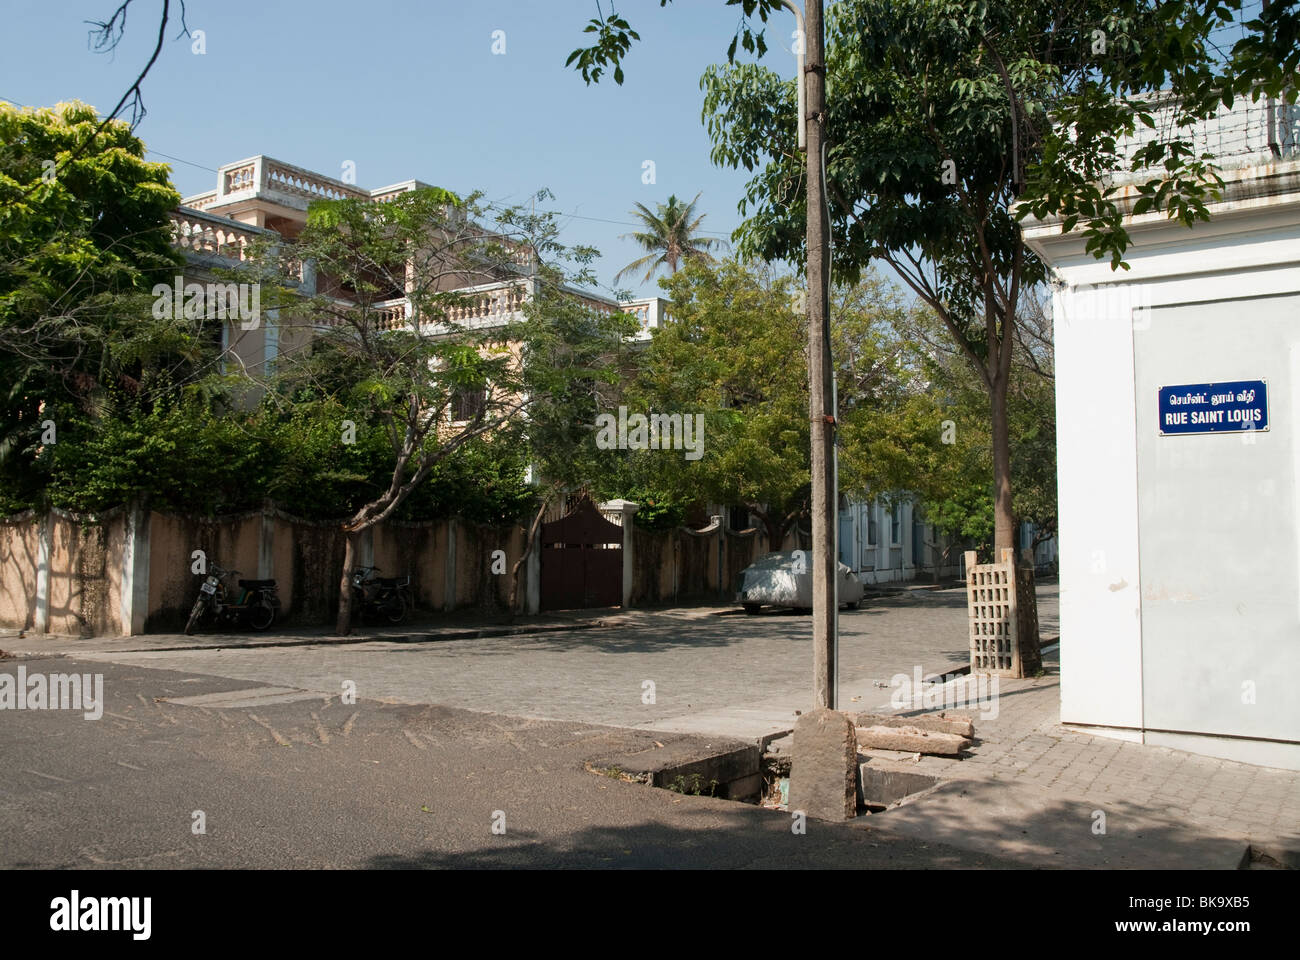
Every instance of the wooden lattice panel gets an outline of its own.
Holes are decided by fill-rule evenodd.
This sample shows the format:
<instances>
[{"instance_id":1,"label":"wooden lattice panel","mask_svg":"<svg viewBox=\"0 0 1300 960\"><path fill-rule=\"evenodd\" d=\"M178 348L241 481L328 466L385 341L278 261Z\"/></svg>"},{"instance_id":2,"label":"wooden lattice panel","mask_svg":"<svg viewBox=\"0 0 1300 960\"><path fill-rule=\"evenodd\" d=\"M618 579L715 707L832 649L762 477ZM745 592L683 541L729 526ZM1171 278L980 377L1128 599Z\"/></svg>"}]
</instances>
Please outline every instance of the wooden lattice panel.
<instances>
[{"instance_id":1,"label":"wooden lattice panel","mask_svg":"<svg viewBox=\"0 0 1300 960\"><path fill-rule=\"evenodd\" d=\"M1016 623L1015 576L1013 563L974 564L974 553L968 556L967 573L970 655L972 673L989 673L1013 676L1020 676Z\"/></svg>"},{"instance_id":2,"label":"wooden lattice panel","mask_svg":"<svg viewBox=\"0 0 1300 960\"><path fill-rule=\"evenodd\" d=\"M1018 677L1035 676L1042 670L1036 606L1034 599L1034 572L1028 557L1024 567L1016 567L1013 550L1003 549L1001 562L977 565L975 552L966 552L970 661L972 674L981 673ZM1018 597L1029 597L1028 602L1018 603Z\"/></svg>"}]
</instances>

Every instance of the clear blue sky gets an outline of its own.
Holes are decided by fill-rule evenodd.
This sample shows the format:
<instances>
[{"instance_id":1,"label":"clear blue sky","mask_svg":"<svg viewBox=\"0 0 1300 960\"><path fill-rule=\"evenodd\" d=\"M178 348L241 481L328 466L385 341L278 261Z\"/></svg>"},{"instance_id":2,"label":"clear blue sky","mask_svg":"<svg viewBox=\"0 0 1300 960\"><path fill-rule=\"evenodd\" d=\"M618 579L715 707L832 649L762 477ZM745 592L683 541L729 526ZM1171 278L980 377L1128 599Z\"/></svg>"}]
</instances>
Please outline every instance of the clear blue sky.
<instances>
[{"instance_id":1,"label":"clear blue sky","mask_svg":"<svg viewBox=\"0 0 1300 960\"><path fill-rule=\"evenodd\" d=\"M718 0L679 0L662 10L657 0L620 0L617 7L643 37L625 63L627 78L621 88L608 79L590 88L563 61L586 38L581 29L596 13L596 0L273 0L188 0L187 24L205 31L206 55L194 55L189 38L170 40L143 86L148 115L136 131L150 149L190 162L171 161L174 183L184 196L216 187L216 166L259 153L338 177L345 161L355 161L358 185L369 188L413 178L459 191L482 188L492 200L517 201L546 186L557 196L549 208L596 219L564 219L564 240L600 248L599 281L610 286L615 272L639 254L631 242L619 240L635 201L652 207L673 193L687 200L702 190L703 230L727 236L735 226L745 171L718 170L709 160L709 142L700 120L699 78L706 65L723 60L739 14ZM86 20L106 20L120 0L6 0L0 48L0 97L38 107L76 98L110 110L146 60L156 37L161 0L134 0L125 39L112 56L88 48ZM787 53L793 23L768 30L771 49L764 61L794 74L793 58ZM656 163L656 184L641 183L644 160ZM506 54L492 54L494 30L505 31ZM659 293L657 286L626 282L639 296Z\"/></svg>"}]
</instances>

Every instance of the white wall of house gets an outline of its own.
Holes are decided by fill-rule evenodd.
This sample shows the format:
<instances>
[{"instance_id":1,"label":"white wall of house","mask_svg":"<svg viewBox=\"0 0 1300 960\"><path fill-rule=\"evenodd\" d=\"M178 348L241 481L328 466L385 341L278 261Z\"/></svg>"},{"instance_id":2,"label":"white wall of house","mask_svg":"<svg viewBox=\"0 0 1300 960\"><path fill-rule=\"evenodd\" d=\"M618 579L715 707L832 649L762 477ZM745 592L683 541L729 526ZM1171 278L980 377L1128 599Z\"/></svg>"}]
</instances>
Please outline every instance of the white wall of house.
<instances>
[{"instance_id":1,"label":"white wall of house","mask_svg":"<svg viewBox=\"0 0 1300 960\"><path fill-rule=\"evenodd\" d=\"M964 577L964 545L956 538L940 534L932 524L924 521L920 508L914 499L890 500L883 498L860 500L850 498L839 514L839 556L866 584L884 584L920 579L959 579ZM1034 551L1035 564L1041 571L1057 561L1057 542L1054 536L1038 544ZM1019 530L1019 544L1022 549L1032 545L1035 532L1033 524L1023 523Z\"/></svg>"},{"instance_id":2,"label":"white wall of house","mask_svg":"<svg viewBox=\"0 0 1300 960\"><path fill-rule=\"evenodd\" d=\"M860 500L850 499L839 514L839 556L866 584L882 584L912 580L922 577L956 578L962 575L962 553L953 540L936 533L934 527L921 519L916 503L910 499L887 500L883 498ZM944 551L953 546L945 560Z\"/></svg>"},{"instance_id":3,"label":"white wall of house","mask_svg":"<svg viewBox=\"0 0 1300 960\"><path fill-rule=\"evenodd\" d=\"M1300 700L1287 687L1300 672L1300 436L1300 161L1268 158L1224 172L1229 187L1208 222L1189 229L1158 214L1131 219L1130 271L1116 272L1084 251L1082 238L1046 224L1029 227L1025 235L1053 269L1056 361L1061 606L1061 720L1102 734L1261 764L1300 769ZM1268 432L1161 435L1158 388L1236 380L1267 380L1270 422Z\"/></svg>"}]
</instances>

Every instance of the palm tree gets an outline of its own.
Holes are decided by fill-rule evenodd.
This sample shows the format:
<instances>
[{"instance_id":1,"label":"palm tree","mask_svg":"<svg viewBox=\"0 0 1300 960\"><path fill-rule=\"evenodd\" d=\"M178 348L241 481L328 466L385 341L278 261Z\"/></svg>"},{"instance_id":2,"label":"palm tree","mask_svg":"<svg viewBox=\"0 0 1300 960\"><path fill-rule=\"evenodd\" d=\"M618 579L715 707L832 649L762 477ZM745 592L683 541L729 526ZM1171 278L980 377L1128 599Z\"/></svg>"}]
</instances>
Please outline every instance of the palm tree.
<instances>
[{"instance_id":1,"label":"palm tree","mask_svg":"<svg viewBox=\"0 0 1300 960\"><path fill-rule=\"evenodd\" d=\"M642 282L648 282L661 265L666 265L674 273L682 261L697 260L712 262L714 258L707 251L724 244L721 240L695 236L704 215L694 216L695 206L701 194L697 194L689 204L683 205L674 195L670 195L666 204L658 204L655 214L639 202L631 213L640 219L645 226L645 231L621 235L620 239L633 238L648 254L629 264L616 275L615 283L625 275L647 267Z\"/></svg>"}]
</instances>

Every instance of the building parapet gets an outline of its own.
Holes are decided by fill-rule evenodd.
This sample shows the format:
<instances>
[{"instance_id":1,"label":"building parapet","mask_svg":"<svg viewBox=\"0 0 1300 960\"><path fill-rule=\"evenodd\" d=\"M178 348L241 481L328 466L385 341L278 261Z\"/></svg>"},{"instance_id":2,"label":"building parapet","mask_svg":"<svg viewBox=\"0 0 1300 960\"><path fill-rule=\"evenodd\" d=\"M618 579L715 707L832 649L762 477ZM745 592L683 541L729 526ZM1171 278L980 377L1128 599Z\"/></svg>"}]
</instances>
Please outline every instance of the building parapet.
<instances>
[{"instance_id":1,"label":"building parapet","mask_svg":"<svg viewBox=\"0 0 1300 960\"><path fill-rule=\"evenodd\" d=\"M1181 138L1190 140L1195 155L1211 154L1222 169L1259 166L1296 155L1300 150L1300 106L1266 98L1253 102L1248 99L1238 99L1231 108L1220 105L1215 116L1186 128L1177 127L1178 104L1168 93L1162 93L1147 98L1153 105L1151 112L1154 128L1139 123L1133 135L1119 138L1116 143L1122 157L1131 162L1139 150L1154 142ZM1111 182L1116 185L1147 180L1152 174L1141 171L1118 171Z\"/></svg>"},{"instance_id":2,"label":"building parapet","mask_svg":"<svg viewBox=\"0 0 1300 960\"><path fill-rule=\"evenodd\" d=\"M248 260L250 245L259 240L280 241L280 234L274 230L262 228L186 206L181 206L171 213L173 245L182 250L190 260L211 266L214 261L227 261L216 265L234 266ZM303 279L303 264L293 259L286 266L286 274L300 283Z\"/></svg>"},{"instance_id":3,"label":"building parapet","mask_svg":"<svg viewBox=\"0 0 1300 960\"><path fill-rule=\"evenodd\" d=\"M304 212L310 202L321 200L332 200L352 197L384 202L408 192L432 186L419 180L408 180L370 190L263 155L259 155L218 167L217 188L185 198L183 202L186 207L198 210L254 199L261 199Z\"/></svg>"},{"instance_id":4,"label":"building parapet","mask_svg":"<svg viewBox=\"0 0 1300 960\"><path fill-rule=\"evenodd\" d=\"M1256 102L1240 98L1230 109L1221 105L1215 116L1186 128L1176 126L1177 103L1166 94L1150 96L1154 129L1140 124L1132 136L1117 139L1118 153L1130 166L1138 151L1155 141L1182 138L1189 140L1196 155L1211 154L1225 184L1220 197L1210 201L1211 210L1220 213L1248 204L1254 206L1271 198L1294 194L1300 181L1300 106L1263 98ZM1161 175L1158 170L1123 169L1100 181L1100 186L1114 189L1112 197L1133 226L1166 222L1168 215L1160 210L1132 217L1132 211L1140 196L1138 186ZM1022 223L1026 238L1033 240L1059 236L1064 217L1056 215L1042 219L1028 218Z\"/></svg>"},{"instance_id":5,"label":"building parapet","mask_svg":"<svg viewBox=\"0 0 1300 960\"><path fill-rule=\"evenodd\" d=\"M260 238L282 239L280 231L220 215L219 210L244 216L253 201L263 201L257 209L272 217L279 206L291 222L299 222L311 202L354 197L381 203L431 185L412 179L370 190L262 155L219 166L216 189L188 197L172 215L174 242L193 261L209 267L215 259L230 267L249 260L249 247ZM444 320L437 321L432 332L441 324L481 328L504 326L521 318L522 305L531 295L536 269L534 252L527 245L503 239L513 252L513 264L501 271L517 273L500 281L459 289L460 301L446 305ZM643 343L668 320L667 302L658 296L623 301L571 287L565 289L590 309L609 315L625 312L637 317L639 330L628 339ZM402 297L371 305L378 314L377 325L382 331L409 327L414 312L408 298ZM313 271L295 262L289 274L300 281Z\"/></svg>"},{"instance_id":6,"label":"building parapet","mask_svg":"<svg viewBox=\"0 0 1300 960\"><path fill-rule=\"evenodd\" d=\"M218 189L184 199L184 205L197 209L224 205L244 200L263 199L304 212L311 201L349 197L369 198L370 192L338 180L263 155L259 155L218 167Z\"/></svg>"}]
</instances>

